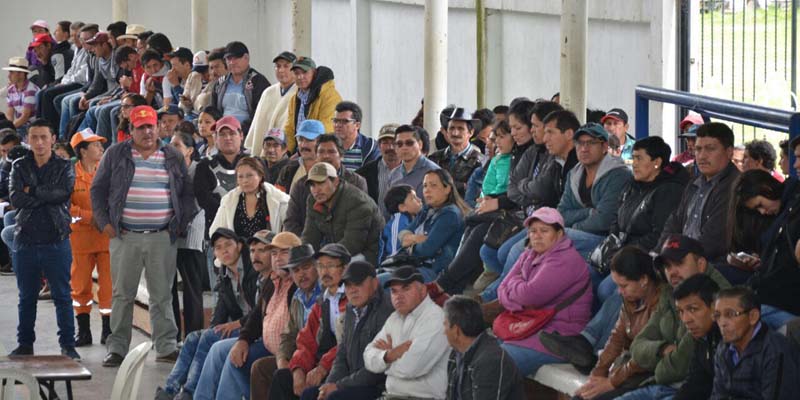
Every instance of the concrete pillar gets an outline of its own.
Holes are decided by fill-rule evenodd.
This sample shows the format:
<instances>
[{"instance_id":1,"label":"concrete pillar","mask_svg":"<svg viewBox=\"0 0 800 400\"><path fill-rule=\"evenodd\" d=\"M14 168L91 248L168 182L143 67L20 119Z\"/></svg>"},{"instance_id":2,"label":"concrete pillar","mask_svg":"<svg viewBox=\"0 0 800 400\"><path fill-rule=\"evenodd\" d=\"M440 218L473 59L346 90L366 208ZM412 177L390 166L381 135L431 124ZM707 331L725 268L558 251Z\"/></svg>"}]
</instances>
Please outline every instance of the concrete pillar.
<instances>
[{"instance_id":1,"label":"concrete pillar","mask_svg":"<svg viewBox=\"0 0 800 400\"><path fill-rule=\"evenodd\" d=\"M448 18L448 2L443 0L425 0L424 40L424 126L431 136L432 142L439 128L439 113L447 104L447 40Z\"/></svg>"},{"instance_id":2,"label":"concrete pillar","mask_svg":"<svg viewBox=\"0 0 800 400\"><path fill-rule=\"evenodd\" d=\"M112 0L112 22L121 21L126 21L127 23L128 17L128 0Z\"/></svg>"},{"instance_id":3,"label":"concrete pillar","mask_svg":"<svg viewBox=\"0 0 800 400\"><path fill-rule=\"evenodd\" d=\"M312 49L312 0L292 0L292 43L293 51L299 56L306 56L310 58Z\"/></svg>"},{"instance_id":4,"label":"concrete pillar","mask_svg":"<svg viewBox=\"0 0 800 400\"><path fill-rule=\"evenodd\" d=\"M560 85L560 101L562 106L574 112L580 121L584 122L585 118L587 82L586 74L588 18L587 0L562 0L561 29Z\"/></svg>"},{"instance_id":5,"label":"concrete pillar","mask_svg":"<svg viewBox=\"0 0 800 400\"><path fill-rule=\"evenodd\" d=\"M372 36L371 31L371 6L372 0L351 0L351 11L355 18L356 80L356 101L361 107L363 111L361 126L361 132L366 136L371 137L375 136L378 126L373 126L371 116L374 109L372 102L372 85L371 40Z\"/></svg>"},{"instance_id":6,"label":"concrete pillar","mask_svg":"<svg viewBox=\"0 0 800 400\"><path fill-rule=\"evenodd\" d=\"M191 0L191 47L193 51L206 50L208 49L208 0Z\"/></svg>"}]
</instances>

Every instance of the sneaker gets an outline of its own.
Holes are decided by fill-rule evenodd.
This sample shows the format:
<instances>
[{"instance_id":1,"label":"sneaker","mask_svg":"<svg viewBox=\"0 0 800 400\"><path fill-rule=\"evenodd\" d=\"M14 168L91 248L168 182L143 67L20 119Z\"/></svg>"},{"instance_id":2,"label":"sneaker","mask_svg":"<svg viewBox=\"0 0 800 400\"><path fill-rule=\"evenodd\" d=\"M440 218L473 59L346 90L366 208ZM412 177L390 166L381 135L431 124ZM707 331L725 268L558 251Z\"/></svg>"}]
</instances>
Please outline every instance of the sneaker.
<instances>
[{"instance_id":1,"label":"sneaker","mask_svg":"<svg viewBox=\"0 0 800 400\"><path fill-rule=\"evenodd\" d=\"M10 353L9 352L9 356L26 356L33 355L34 351L32 346L22 345L20 345Z\"/></svg>"},{"instance_id":2,"label":"sneaker","mask_svg":"<svg viewBox=\"0 0 800 400\"><path fill-rule=\"evenodd\" d=\"M179 352L180 351L176 350L172 352L165 355L157 356L155 360L157 362L171 363L175 363L178 358Z\"/></svg>"},{"instance_id":3,"label":"sneaker","mask_svg":"<svg viewBox=\"0 0 800 400\"><path fill-rule=\"evenodd\" d=\"M11 276L15 275L12 264L9 262L10 263L0 266L0 275L5 276Z\"/></svg>"},{"instance_id":4,"label":"sneaker","mask_svg":"<svg viewBox=\"0 0 800 400\"><path fill-rule=\"evenodd\" d=\"M492 283L499 278L500 274L493 271L490 271L485 269L482 273L476 280L473 284L473 289L479 293L486 289Z\"/></svg>"},{"instance_id":5,"label":"sneaker","mask_svg":"<svg viewBox=\"0 0 800 400\"><path fill-rule=\"evenodd\" d=\"M102 365L105 367L119 367L124 360L123 356L116 353L110 352L104 357Z\"/></svg>"},{"instance_id":6,"label":"sneaker","mask_svg":"<svg viewBox=\"0 0 800 400\"><path fill-rule=\"evenodd\" d=\"M574 366L581 373L588 374L596 364L597 358L594 353L593 345L583 336L579 335L563 336L556 332L549 333L545 332L540 332L539 337L543 346L556 355L561 356Z\"/></svg>"},{"instance_id":7,"label":"sneaker","mask_svg":"<svg viewBox=\"0 0 800 400\"><path fill-rule=\"evenodd\" d=\"M61 354L70 358L76 361L80 361L81 359L80 355L77 352L73 346L65 346L61 348Z\"/></svg>"}]
</instances>

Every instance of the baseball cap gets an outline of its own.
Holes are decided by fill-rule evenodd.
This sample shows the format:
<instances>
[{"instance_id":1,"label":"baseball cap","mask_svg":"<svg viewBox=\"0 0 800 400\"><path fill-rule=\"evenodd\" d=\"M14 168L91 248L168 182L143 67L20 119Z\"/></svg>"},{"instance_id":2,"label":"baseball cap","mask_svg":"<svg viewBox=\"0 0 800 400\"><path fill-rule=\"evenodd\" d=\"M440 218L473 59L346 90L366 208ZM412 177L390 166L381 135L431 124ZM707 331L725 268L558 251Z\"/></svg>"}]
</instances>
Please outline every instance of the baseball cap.
<instances>
[{"instance_id":1,"label":"baseball cap","mask_svg":"<svg viewBox=\"0 0 800 400\"><path fill-rule=\"evenodd\" d=\"M192 62L193 67L191 71L198 72L205 72L208 68L208 54L202 50L197 52L193 55Z\"/></svg>"},{"instance_id":2,"label":"baseball cap","mask_svg":"<svg viewBox=\"0 0 800 400\"><path fill-rule=\"evenodd\" d=\"M704 252L703 245L697 240L687 236L674 234L674 235L669 236L663 245L660 253L655 260L655 265L659 268L663 268L668 261L677 262L682 261L687 254L691 253L702 256Z\"/></svg>"},{"instance_id":3,"label":"baseball cap","mask_svg":"<svg viewBox=\"0 0 800 400\"><path fill-rule=\"evenodd\" d=\"M298 136L308 140L315 140L321 135L325 133L325 129L323 124L320 121L312 119L305 119L299 126L297 130L296 136Z\"/></svg>"},{"instance_id":4,"label":"baseball cap","mask_svg":"<svg viewBox=\"0 0 800 400\"><path fill-rule=\"evenodd\" d=\"M611 119L615 119L620 121L627 125L628 121L628 117L627 113L623 110L619 108L613 108L606 113L606 115L601 118L601 123L605 123L606 120Z\"/></svg>"},{"instance_id":5,"label":"baseball cap","mask_svg":"<svg viewBox=\"0 0 800 400\"><path fill-rule=\"evenodd\" d=\"M704 119L699 113L689 112L687 116L680 122L680 129L685 130L688 125L701 125L705 123Z\"/></svg>"},{"instance_id":6,"label":"baseball cap","mask_svg":"<svg viewBox=\"0 0 800 400\"><path fill-rule=\"evenodd\" d=\"M354 261L348 265L345 270L342 277L342 281L348 283L361 284L367 277L376 277L376 271L373 265L365 261Z\"/></svg>"},{"instance_id":7,"label":"baseball cap","mask_svg":"<svg viewBox=\"0 0 800 400\"><path fill-rule=\"evenodd\" d=\"M179 47L172 51L166 54L166 57L173 58L178 58L183 60L187 60L191 62L193 61L194 56L191 51L187 48L183 47Z\"/></svg>"},{"instance_id":8,"label":"baseball cap","mask_svg":"<svg viewBox=\"0 0 800 400\"><path fill-rule=\"evenodd\" d=\"M83 142L98 142L96 141L105 142L108 140L101 136L95 134L92 129L88 127L84 129L75 133L70 140L70 146L75 150L79 144Z\"/></svg>"},{"instance_id":9,"label":"baseball cap","mask_svg":"<svg viewBox=\"0 0 800 400\"><path fill-rule=\"evenodd\" d=\"M182 120L184 115L182 110L177 105L173 104L169 104L158 111L157 115L159 118L164 115L178 115Z\"/></svg>"},{"instance_id":10,"label":"baseball cap","mask_svg":"<svg viewBox=\"0 0 800 400\"><path fill-rule=\"evenodd\" d=\"M287 264L280 268L290 270L296 267L304 264L310 261L314 261L314 252L313 247L309 244L303 244L298 246L292 247L290 250L289 260Z\"/></svg>"},{"instance_id":11,"label":"baseball cap","mask_svg":"<svg viewBox=\"0 0 800 400\"><path fill-rule=\"evenodd\" d=\"M270 140L274 140L283 145L286 145L286 139L285 134L283 130L279 128L271 128L264 137L263 141Z\"/></svg>"},{"instance_id":12,"label":"baseball cap","mask_svg":"<svg viewBox=\"0 0 800 400\"><path fill-rule=\"evenodd\" d=\"M131 110L129 119L131 124L135 129L145 124L156 125L158 120L157 113L152 107L145 105L141 106L137 106Z\"/></svg>"},{"instance_id":13,"label":"baseball cap","mask_svg":"<svg viewBox=\"0 0 800 400\"><path fill-rule=\"evenodd\" d=\"M99 31L91 38L84 43L92 45L106 43L109 41L109 37L108 33L103 31Z\"/></svg>"},{"instance_id":14,"label":"baseball cap","mask_svg":"<svg viewBox=\"0 0 800 400\"><path fill-rule=\"evenodd\" d=\"M233 240L238 242L243 243L242 238L232 230L227 228L218 228L211 236L210 240L212 245L220 238L225 238Z\"/></svg>"},{"instance_id":15,"label":"baseball cap","mask_svg":"<svg viewBox=\"0 0 800 400\"><path fill-rule=\"evenodd\" d=\"M242 57L246 54L249 54L249 51L247 47L244 43L238 41L234 41L227 44L224 49L224 57L235 57L237 58Z\"/></svg>"},{"instance_id":16,"label":"baseball cap","mask_svg":"<svg viewBox=\"0 0 800 400\"><path fill-rule=\"evenodd\" d=\"M42 34L37 34L34 38L34 40L30 43L28 48L31 49L43 44L48 43L52 44L53 40L49 34L45 33L40 33Z\"/></svg>"},{"instance_id":17,"label":"baseball cap","mask_svg":"<svg viewBox=\"0 0 800 400\"><path fill-rule=\"evenodd\" d=\"M424 284L424 279L420 272L418 272L414 267L406 266L395 269L392 273L390 277L384 284L384 288L388 288L394 283L410 283L416 281Z\"/></svg>"},{"instance_id":18,"label":"baseball cap","mask_svg":"<svg viewBox=\"0 0 800 400\"><path fill-rule=\"evenodd\" d=\"M299 57L294 61L291 69L299 68L306 72L312 69L316 69L317 68L316 64L312 58L308 57Z\"/></svg>"},{"instance_id":19,"label":"baseball cap","mask_svg":"<svg viewBox=\"0 0 800 400\"><path fill-rule=\"evenodd\" d=\"M574 133L573 140L578 140L579 137L583 135L589 135L593 137L608 141L608 132L604 129L602 125L594 122L589 122L581 127Z\"/></svg>"},{"instance_id":20,"label":"baseball cap","mask_svg":"<svg viewBox=\"0 0 800 400\"><path fill-rule=\"evenodd\" d=\"M214 126L215 132L220 132L224 128L228 128L234 131L241 131L241 125L239 121L233 115L225 116L218 120Z\"/></svg>"},{"instance_id":21,"label":"baseball cap","mask_svg":"<svg viewBox=\"0 0 800 400\"><path fill-rule=\"evenodd\" d=\"M314 254L314 258L317 259L322 256L327 256L339 259L345 264L349 263L351 258L351 254L346 247L338 243L329 243L324 246L318 251Z\"/></svg>"},{"instance_id":22,"label":"baseball cap","mask_svg":"<svg viewBox=\"0 0 800 400\"><path fill-rule=\"evenodd\" d=\"M272 60L273 64L274 63L281 59L293 64L295 62L297 58L295 54L291 52L287 51L283 51Z\"/></svg>"},{"instance_id":23,"label":"baseball cap","mask_svg":"<svg viewBox=\"0 0 800 400\"><path fill-rule=\"evenodd\" d=\"M679 138L694 138L697 136L697 132L700 126L702 126L702 122L701 124L694 124L690 126L689 127L685 133L678 135Z\"/></svg>"},{"instance_id":24,"label":"baseball cap","mask_svg":"<svg viewBox=\"0 0 800 400\"><path fill-rule=\"evenodd\" d=\"M2 70L9 71L14 71L19 72L30 73L28 61L25 57L11 57L8 62L8 67L3 67Z\"/></svg>"},{"instance_id":25,"label":"baseball cap","mask_svg":"<svg viewBox=\"0 0 800 400\"><path fill-rule=\"evenodd\" d=\"M146 28L142 25L138 24L128 24L124 35L120 35L116 40L127 39L134 39L134 40L138 39L138 35L145 32Z\"/></svg>"},{"instance_id":26,"label":"baseball cap","mask_svg":"<svg viewBox=\"0 0 800 400\"><path fill-rule=\"evenodd\" d=\"M269 230L261 230L257 232L247 239L247 244L249 245L253 243L257 242L265 244L269 246L276 235L276 234Z\"/></svg>"},{"instance_id":27,"label":"baseball cap","mask_svg":"<svg viewBox=\"0 0 800 400\"><path fill-rule=\"evenodd\" d=\"M396 130L400 125L395 123L390 123L384 125L381 127L377 138L379 141L384 138L389 138L394 139Z\"/></svg>"},{"instance_id":28,"label":"baseball cap","mask_svg":"<svg viewBox=\"0 0 800 400\"><path fill-rule=\"evenodd\" d=\"M269 249L289 249L293 247L301 245L302 243L299 237L293 233L288 231L279 233L274 236L269 244Z\"/></svg>"},{"instance_id":29,"label":"baseball cap","mask_svg":"<svg viewBox=\"0 0 800 400\"><path fill-rule=\"evenodd\" d=\"M315 182L322 182L330 178L336 178L338 175L336 170L331 164L324 162L318 162L312 166L308 173L306 183Z\"/></svg>"},{"instance_id":30,"label":"baseball cap","mask_svg":"<svg viewBox=\"0 0 800 400\"><path fill-rule=\"evenodd\" d=\"M565 227L563 217L560 212L553 208L549 207L541 207L533 212L524 222L524 227L529 227L533 221L538 220L546 224L558 224L563 227Z\"/></svg>"},{"instance_id":31,"label":"baseball cap","mask_svg":"<svg viewBox=\"0 0 800 400\"><path fill-rule=\"evenodd\" d=\"M47 22L45 20L39 19L40 20L36 20L31 24L30 29L34 29L32 28L37 27L43 28L49 30L49 26Z\"/></svg>"}]
</instances>

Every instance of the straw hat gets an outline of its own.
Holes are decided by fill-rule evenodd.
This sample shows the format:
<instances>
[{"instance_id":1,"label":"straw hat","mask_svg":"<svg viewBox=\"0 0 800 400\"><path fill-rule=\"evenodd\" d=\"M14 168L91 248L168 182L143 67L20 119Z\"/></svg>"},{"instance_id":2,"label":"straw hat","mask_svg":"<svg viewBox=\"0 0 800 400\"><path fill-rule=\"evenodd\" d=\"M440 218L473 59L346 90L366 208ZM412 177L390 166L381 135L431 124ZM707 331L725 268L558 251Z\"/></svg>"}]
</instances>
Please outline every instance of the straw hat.
<instances>
[{"instance_id":1,"label":"straw hat","mask_svg":"<svg viewBox=\"0 0 800 400\"><path fill-rule=\"evenodd\" d=\"M28 67L29 65L27 59L24 57L10 57L8 64L10 66L1 69L8 71L15 71L19 72L30 73Z\"/></svg>"}]
</instances>

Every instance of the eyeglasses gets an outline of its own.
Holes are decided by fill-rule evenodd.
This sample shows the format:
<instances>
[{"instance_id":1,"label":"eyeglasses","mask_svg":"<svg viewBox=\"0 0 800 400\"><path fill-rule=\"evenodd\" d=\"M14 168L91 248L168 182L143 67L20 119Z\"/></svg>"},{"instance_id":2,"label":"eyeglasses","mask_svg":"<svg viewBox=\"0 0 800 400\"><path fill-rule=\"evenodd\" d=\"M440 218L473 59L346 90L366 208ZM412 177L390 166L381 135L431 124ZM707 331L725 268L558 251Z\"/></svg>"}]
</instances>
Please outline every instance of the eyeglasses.
<instances>
[{"instance_id":1,"label":"eyeglasses","mask_svg":"<svg viewBox=\"0 0 800 400\"><path fill-rule=\"evenodd\" d=\"M353 122L357 121L353 119L337 118L333 118L332 121L335 125L345 125L352 122Z\"/></svg>"},{"instance_id":2,"label":"eyeglasses","mask_svg":"<svg viewBox=\"0 0 800 400\"><path fill-rule=\"evenodd\" d=\"M338 263L334 264L328 264L318 263L317 266L319 269L324 270L338 268L338 267L342 267L342 265Z\"/></svg>"},{"instance_id":3,"label":"eyeglasses","mask_svg":"<svg viewBox=\"0 0 800 400\"><path fill-rule=\"evenodd\" d=\"M405 146L410 147L415 146L413 145L417 143L415 140L410 139L405 141L399 140L395 141L395 146L399 148Z\"/></svg>"},{"instance_id":4,"label":"eyeglasses","mask_svg":"<svg viewBox=\"0 0 800 400\"><path fill-rule=\"evenodd\" d=\"M729 320L746 314L751 310L735 311L731 310L727 310L721 313L719 312L714 312L712 315L713 321L717 321L723 318Z\"/></svg>"},{"instance_id":5,"label":"eyeglasses","mask_svg":"<svg viewBox=\"0 0 800 400\"><path fill-rule=\"evenodd\" d=\"M586 141L576 141L575 143L576 147L589 147L594 145L598 145L604 142L600 140L588 140Z\"/></svg>"}]
</instances>

